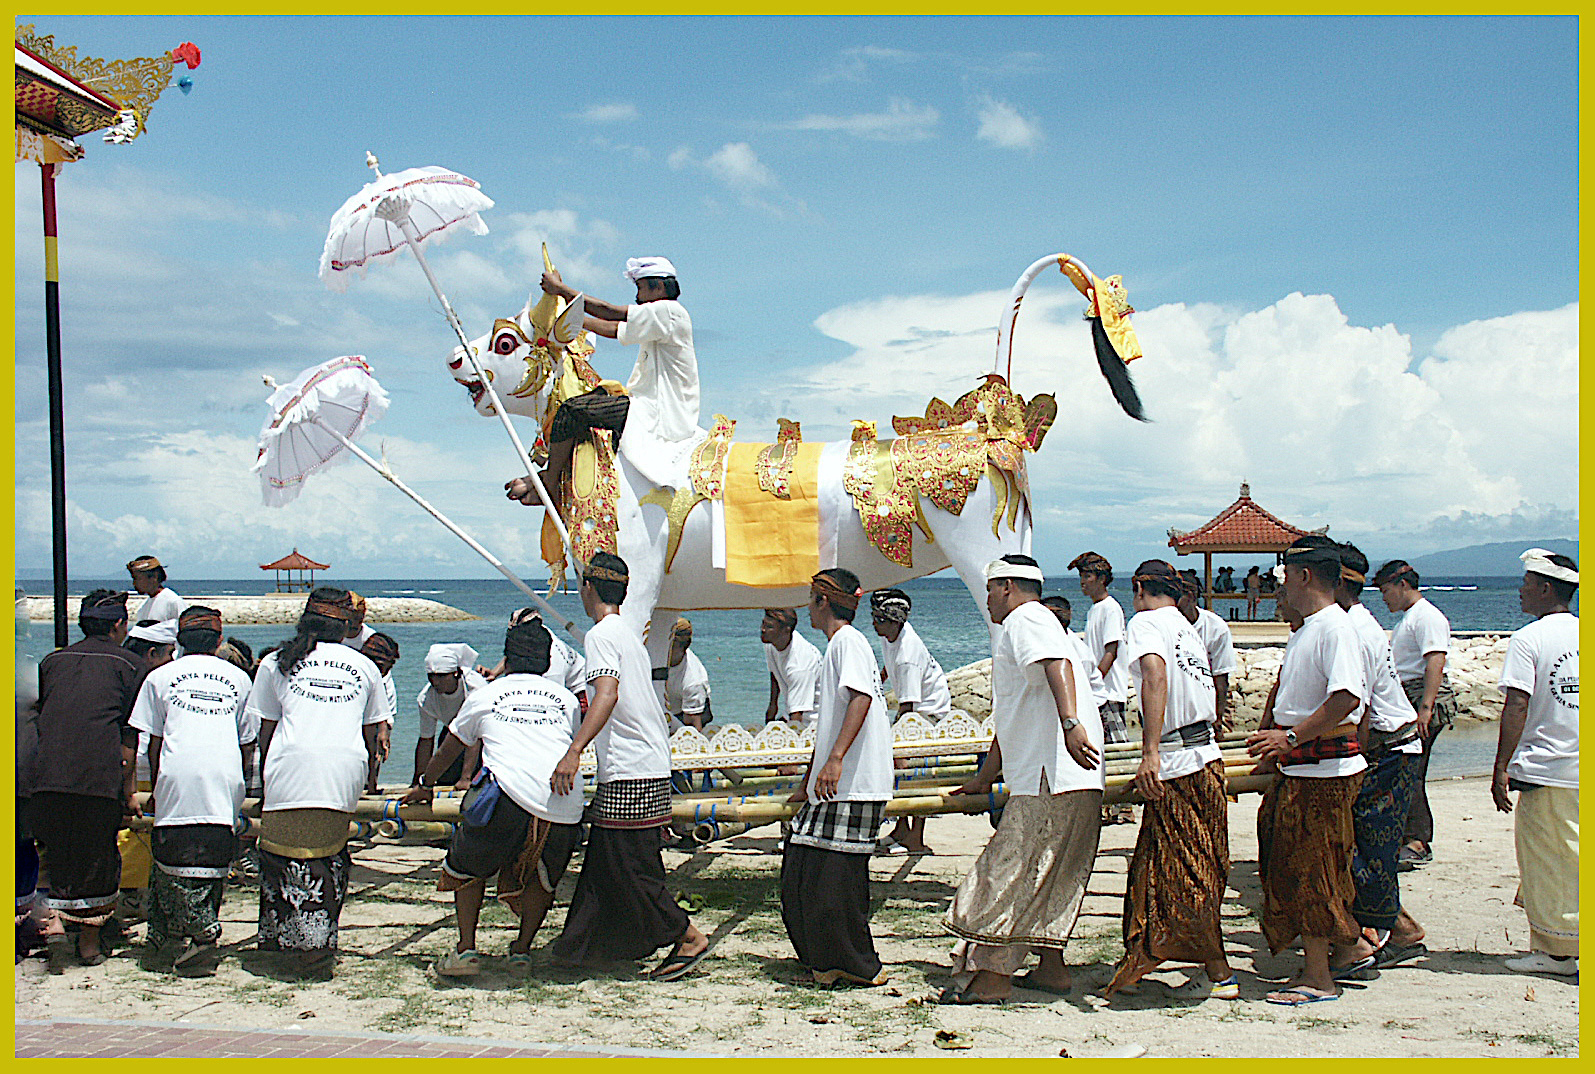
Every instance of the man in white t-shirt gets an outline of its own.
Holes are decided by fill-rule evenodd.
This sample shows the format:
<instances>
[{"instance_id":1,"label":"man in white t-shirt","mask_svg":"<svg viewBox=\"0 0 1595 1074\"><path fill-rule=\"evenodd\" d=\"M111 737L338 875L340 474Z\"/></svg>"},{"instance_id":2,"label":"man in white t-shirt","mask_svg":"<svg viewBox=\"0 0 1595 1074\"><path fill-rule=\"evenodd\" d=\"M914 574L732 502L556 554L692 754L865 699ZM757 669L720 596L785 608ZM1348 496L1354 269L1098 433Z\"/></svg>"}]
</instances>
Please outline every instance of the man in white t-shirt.
<instances>
[{"instance_id":1,"label":"man in white t-shirt","mask_svg":"<svg viewBox=\"0 0 1595 1074\"><path fill-rule=\"evenodd\" d=\"M766 722L785 719L797 730L807 725L815 708L818 674L822 658L819 649L797 632L797 615L790 609L765 609L760 626L760 638L763 644L770 681L769 703L765 716Z\"/></svg>"},{"instance_id":2,"label":"man in white t-shirt","mask_svg":"<svg viewBox=\"0 0 1595 1074\"><path fill-rule=\"evenodd\" d=\"M669 724L652 682L651 663L640 634L627 625L618 612L626 594L629 572L623 559L611 553L597 551L587 565L579 588L585 612L594 622L585 639L590 701L574 740L553 771L553 790L560 795L569 791L578 775L581 752L592 742L596 759L595 792L587 816L591 827L583 865L561 935L552 947L555 958L568 963L641 960L667 944L672 950L649 974L651 980L670 981L686 975L708 952L708 938L694 926L667 886L661 854L661 829L671 822Z\"/></svg>"},{"instance_id":3,"label":"man in white t-shirt","mask_svg":"<svg viewBox=\"0 0 1595 1074\"><path fill-rule=\"evenodd\" d=\"M1369 696L1359 715L1359 732L1368 766L1352 810L1356 845L1351 862L1356 894L1351 911L1364 932L1352 946L1338 946L1332 952L1331 967L1342 973L1355 964L1381 969L1427 954L1422 927L1401 904L1398 881L1398 854L1423 749L1416 729L1416 714L1396 675L1386 634L1361 600L1369 565L1365 556L1351 543L1337 545L1342 567L1335 601L1345 610L1362 647Z\"/></svg>"},{"instance_id":4,"label":"man in white t-shirt","mask_svg":"<svg viewBox=\"0 0 1595 1074\"><path fill-rule=\"evenodd\" d=\"M952 705L945 672L929 651L908 618L912 609L912 598L900 588L875 590L870 596L872 628L882 639L882 680L890 683L897 696L899 717L911 711L932 720L938 720L950 712ZM887 853L932 854L924 838L927 817L899 816L892 832L882 839L880 849ZM894 767L901 770L910 766L908 758L894 758ZM912 763L921 764L933 763L933 758L918 758Z\"/></svg>"},{"instance_id":5,"label":"man in white t-shirt","mask_svg":"<svg viewBox=\"0 0 1595 1074\"><path fill-rule=\"evenodd\" d=\"M455 949L433 964L435 972L450 979L478 975L483 957L476 947L477 927L488 876L497 875L497 895L519 918L519 932L508 948L507 969L521 977L530 970L530 945L552 904L554 891L580 838L583 797L579 771L563 794L553 791L554 770L575 739L582 715L575 695L548 675L553 638L538 618L530 617L509 627L505 634L503 673L467 698L418 784L403 797L405 803L430 804L433 789L452 760L477 743L499 798L482 824L463 817L450 842L436 889L454 893L459 938ZM462 808L469 814L482 795L496 792L484 784Z\"/></svg>"},{"instance_id":6,"label":"man in white t-shirt","mask_svg":"<svg viewBox=\"0 0 1595 1074\"><path fill-rule=\"evenodd\" d=\"M1512 971L1577 977L1579 933L1579 622L1569 609L1579 584L1578 565L1569 557L1533 547L1520 556L1526 569L1519 593L1521 610L1536 620L1514 633L1509 641L1499 686L1505 696L1491 790L1497 809L1514 813L1510 791L1520 792L1514 817L1515 844L1520 877L1520 900L1531 926L1530 954L1504 962Z\"/></svg>"},{"instance_id":7,"label":"man in white t-shirt","mask_svg":"<svg viewBox=\"0 0 1595 1074\"><path fill-rule=\"evenodd\" d=\"M131 578L134 590L146 598L133 614L129 626L174 620L187 605L186 601L165 585L167 578L166 570L159 560L151 555L144 555L128 562L126 566Z\"/></svg>"},{"instance_id":8,"label":"man in white t-shirt","mask_svg":"<svg viewBox=\"0 0 1595 1074\"><path fill-rule=\"evenodd\" d=\"M699 432L699 381L690 316L678 300L681 291L674 266L664 257L629 258L624 276L636 285L636 304L618 306L584 295L584 328L589 332L639 347L639 356L622 395L609 395L601 388L565 401L555 415L549 431L549 461L543 477L545 487L558 498L576 441L590 436L593 429L608 429L626 456L654 485L667 486L678 480L672 464L684 444ZM527 478L517 478L506 484L509 496L531 506L541 503L535 487ZM579 293L563 283L557 271L545 271L539 284L546 293L574 301Z\"/></svg>"},{"instance_id":9,"label":"man in white t-shirt","mask_svg":"<svg viewBox=\"0 0 1595 1074\"><path fill-rule=\"evenodd\" d=\"M576 696L584 714L587 706L586 661L579 651L564 641L550 629L550 643L549 666L544 677L561 684ZM535 622L546 626L538 609L528 607L512 612L507 623L509 627ZM492 680L504 673L504 663L502 659L492 670L486 673L486 678Z\"/></svg>"},{"instance_id":10,"label":"man in white t-shirt","mask_svg":"<svg viewBox=\"0 0 1595 1074\"><path fill-rule=\"evenodd\" d=\"M702 663L691 650L693 631L691 621L679 616L671 631L666 667L653 669L654 680L660 694L660 700L670 718L672 731L681 726L690 726L701 732L712 719L709 676Z\"/></svg>"},{"instance_id":11,"label":"man in white t-shirt","mask_svg":"<svg viewBox=\"0 0 1595 1074\"><path fill-rule=\"evenodd\" d=\"M381 764L386 760L390 752L392 728L397 716L396 690L391 673L400 657L400 652L397 642L387 634L373 631L360 648L361 652L373 661L380 673L387 719L378 732L376 752L371 757L366 790L368 794L379 794L378 776Z\"/></svg>"},{"instance_id":12,"label":"man in white t-shirt","mask_svg":"<svg viewBox=\"0 0 1595 1074\"><path fill-rule=\"evenodd\" d=\"M223 635L220 612L197 605L185 609L178 618L178 640L184 655L151 671L143 681L129 723L150 736L149 756L153 786L154 827L150 838L154 864L148 908L147 953L152 964L171 958L175 972L183 976L214 976L221 929L219 914L237 841L233 828L245 795L245 752L252 752L259 726L247 711L251 680L245 672L214 655Z\"/></svg>"},{"instance_id":13,"label":"man in white t-shirt","mask_svg":"<svg viewBox=\"0 0 1595 1074\"><path fill-rule=\"evenodd\" d=\"M1303 621L1287 642L1271 715L1246 739L1249 753L1261 761L1256 771L1280 774L1267 790L1258 811L1259 871L1263 893L1262 927L1272 953L1278 956L1299 939L1304 953L1302 969L1283 988L1266 994L1267 1002L1294 1006L1339 996L1330 962L1330 944L1353 944L1361 933L1349 909L1356 892L1349 865L1355 844L1351 810L1366 767L1357 735L1360 710L1367 695L1362 649L1345 611L1333 599L1340 575L1340 558L1331 540L1308 534L1286 551L1282 595Z\"/></svg>"},{"instance_id":14,"label":"man in white t-shirt","mask_svg":"<svg viewBox=\"0 0 1595 1074\"><path fill-rule=\"evenodd\" d=\"M844 568L828 568L812 577L809 607L810 624L829 639L819 676L813 753L802 783L787 801L800 804L783 846L780 887L783 923L799 960L818 984L881 984L886 980L869 927L870 897L869 866L886 806L893 796L892 734L872 645L851 623L863 595L856 575Z\"/></svg>"},{"instance_id":15,"label":"man in white t-shirt","mask_svg":"<svg viewBox=\"0 0 1595 1074\"><path fill-rule=\"evenodd\" d=\"M1141 703L1141 759L1132 783L1144 800L1140 834L1131 857L1123 915L1124 957L1103 995L1131 985L1166 961L1201 965L1202 972L1174 990L1176 995L1195 998L1239 999L1239 986L1226 958L1220 919L1229 866L1226 787L1223 764L1215 735L1216 713L1214 690L1204 642L1177 606L1185 583L1167 561L1149 560L1138 566L1131 579L1135 614L1128 623L1125 657Z\"/></svg>"},{"instance_id":16,"label":"man in white t-shirt","mask_svg":"<svg viewBox=\"0 0 1595 1074\"><path fill-rule=\"evenodd\" d=\"M1230 678L1237 666L1231 631L1224 619L1210 610L1199 607L1200 584L1193 571L1180 573L1184 584L1177 607L1186 620L1192 625L1203 642L1212 676L1217 717L1216 732L1221 735L1229 730L1229 690Z\"/></svg>"},{"instance_id":17,"label":"man in white t-shirt","mask_svg":"<svg viewBox=\"0 0 1595 1074\"><path fill-rule=\"evenodd\" d=\"M977 774L952 793L987 795L1000 777L1010 793L993 836L959 886L945 919L948 929L960 938L951 960L954 986L941 993L940 1003L1004 1003L1014 986L1067 995L1073 978L1061 955L1078 915L1097 850L1104 783L1100 714L1090 705L1090 690L1083 660L1054 615L1040 603L1043 573L1033 558L1010 553L986 567L987 611L999 629L992 660L993 740ZM1040 965L1026 977L1014 978L1034 949L1040 949Z\"/></svg>"},{"instance_id":18,"label":"man in white t-shirt","mask_svg":"<svg viewBox=\"0 0 1595 1074\"><path fill-rule=\"evenodd\" d=\"M1092 602L1087 618L1084 639L1103 681L1103 698L1099 710L1106 743L1129 742L1126 713L1129 681L1127 665L1120 652L1125 635L1125 618L1122 607L1107 591L1113 580L1112 564L1098 553L1087 551L1070 562L1069 569L1078 571L1080 589ZM1104 823L1134 823L1134 811L1129 803L1117 803L1107 807L1102 818Z\"/></svg>"},{"instance_id":19,"label":"man in white t-shirt","mask_svg":"<svg viewBox=\"0 0 1595 1074\"><path fill-rule=\"evenodd\" d=\"M1420 575L1404 559L1383 563L1373 580L1390 611L1402 613L1402 618L1391 634L1390 643L1397 676L1415 709L1422 750L1415 777L1416 785L1403 834L1404 846L1398 853L1398 866L1406 871L1431 861L1434 824L1426 789L1427 769L1438 735L1455 720L1458 705L1445 673L1451 631L1446 616L1420 593Z\"/></svg>"},{"instance_id":20,"label":"man in white t-shirt","mask_svg":"<svg viewBox=\"0 0 1595 1074\"><path fill-rule=\"evenodd\" d=\"M415 747L412 783L417 782L429 763L435 749L469 694L487 684L486 678L475 668L478 652L465 643L438 643L430 646L424 661L427 683L417 695L418 719L418 739ZM458 790L467 787L480 764L479 749L470 749L461 759L458 767L451 765L445 776Z\"/></svg>"}]
</instances>

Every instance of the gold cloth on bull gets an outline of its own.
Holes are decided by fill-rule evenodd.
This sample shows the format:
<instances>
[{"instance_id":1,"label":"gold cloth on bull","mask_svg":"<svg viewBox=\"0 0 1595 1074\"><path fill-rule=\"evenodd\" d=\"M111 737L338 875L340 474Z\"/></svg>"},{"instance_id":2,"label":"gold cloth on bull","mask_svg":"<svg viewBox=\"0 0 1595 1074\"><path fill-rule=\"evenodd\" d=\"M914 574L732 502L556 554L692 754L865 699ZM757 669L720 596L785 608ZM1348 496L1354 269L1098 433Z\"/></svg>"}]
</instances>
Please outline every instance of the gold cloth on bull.
<instances>
[{"instance_id":1,"label":"gold cloth on bull","mask_svg":"<svg viewBox=\"0 0 1595 1074\"><path fill-rule=\"evenodd\" d=\"M727 583L766 588L804 585L819 569L819 461L824 443L805 444L789 436L785 445L736 444L731 447L725 471L724 521ZM782 448L781 473L772 473L772 449ZM796 434L796 423L785 423Z\"/></svg>"}]
</instances>

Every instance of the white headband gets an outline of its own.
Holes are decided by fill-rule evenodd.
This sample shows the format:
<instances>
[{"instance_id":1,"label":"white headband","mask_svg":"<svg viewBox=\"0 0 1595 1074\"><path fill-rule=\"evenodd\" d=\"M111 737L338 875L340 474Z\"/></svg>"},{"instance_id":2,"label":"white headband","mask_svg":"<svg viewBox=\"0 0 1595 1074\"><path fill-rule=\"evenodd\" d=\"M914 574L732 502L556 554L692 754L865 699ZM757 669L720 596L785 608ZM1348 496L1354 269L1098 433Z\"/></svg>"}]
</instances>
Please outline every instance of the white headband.
<instances>
[{"instance_id":1,"label":"white headband","mask_svg":"<svg viewBox=\"0 0 1595 1074\"><path fill-rule=\"evenodd\" d=\"M987 582L1006 579L1023 579L1043 583L1044 577L1040 567L1012 563L999 559L991 562L986 568L985 577Z\"/></svg>"},{"instance_id":2,"label":"white headband","mask_svg":"<svg viewBox=\"0 0 1595 1074\"><path fill-rule=\"evenodd\" d=\"M666 277L675 277L677 273L672 263L663 257L652 256L628 259L624 274L626 278L634 282L643 278Z\"/></svg>"},{"instance_id":3,"label":"white headband","mask_svg":"<svg viewBox=\"0 0 1595 1074\"><path fill-rule=\"evenodd\" d=\"M462 668L470 668L479 656L476 650L463 642L453 644L435 644L431 645L425 658L424 666L427 673L446 673Z\"/></svg>"},{"instance_id":4,"label":"white headband","mask_svg":"<svg viewBox=\"0 0 1595 1074\"><path fill-rule=\"evenodd\" d=\"M1521 554L1520 559L1528 571L1575 585L1579 584L1579 576L1576 570L1556 564L1550 560L1551 552L1541 548L1531 548Z\"/></svg>"},{"instance_id":5,"label":"white headband","mask_svg":"<svg viewBox=\"0 0 1595 1074\"><path fill-rule=\"evenodd\" d=\"M155 623L148 626L134 626L129 629L128 637L136 639L147 641L157 644L176 644L178 639L178 629L177 620L173 618Z\"/></svg>"}]
</instances>

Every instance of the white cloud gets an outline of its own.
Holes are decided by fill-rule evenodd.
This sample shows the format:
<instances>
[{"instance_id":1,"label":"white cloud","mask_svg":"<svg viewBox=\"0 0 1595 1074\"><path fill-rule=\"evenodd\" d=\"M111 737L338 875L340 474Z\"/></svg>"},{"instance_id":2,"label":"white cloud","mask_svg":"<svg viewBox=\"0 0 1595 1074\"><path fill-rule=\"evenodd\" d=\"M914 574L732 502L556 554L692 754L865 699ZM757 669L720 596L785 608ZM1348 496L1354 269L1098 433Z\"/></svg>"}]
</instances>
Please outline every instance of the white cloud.
<instances>
[{"instance_id":1,"label":"white cloud","mask_svg":"<svg viewBox=\"0 0 1595 1074\"><path fill-rule=\"evenodd\" d=\"M821 71L815 80L820 82L839 81L864 81L873 67L886 65L903 66L918 59L917 54L898 49L871 45L866 45L846 49L840 52L831 66Z\"/></svg>"},{"instance_id":2,"label":"white cloud","mask_svg":"<svg viewBox=\"0 0 1595 1074\"><path fill-rule=\"evenodd\" d=\"M978 121L977 138L1001 148L1027 149L1035 147L1044 136L1038 119L1024 117L1012 104L983 95L978 103Z\"/></svg>"},{"instance_id":3,"label":"white cloud","mask_svg":"<svg viewBox=\"0 0 1595 1074\"><path fill-rule=\"evenodd\" d=\"M629 122L638 118L637 108L631 102L616 102L618 103L595 104L580 112L569 117L595 123Z\"/></svg>"},{"instance_id":4,"label":"white cloud","mask_svg":"<svg viewBox=\"0 0 1595 1074\"><path fill-rule=\"evenodd\" d=\"M932 106L917 106L905 98L892 98L884 112L840 116L812 114L785 125L785 129L800 130L835 131L866 139L888 141L913 141L927 139L933 135L940 119L940 113Z\"/></svg>"},{"instance_id":5,"label":"white cloud","mask_svg":"<svg viewBox=\"0 0 1595 1074\"><path fill-rule=\"evenodd\" d=\"M1015 331L1014 383L1022 393L1052 391L1060 401L1058 422L1030 470L1040 518L1070 535L1134 533L1143 544L1149 523L1190 529L1231 501L1242 478L1265 506L1301 526L1331 525L1336 535L1412 535L1436 547L1487 539L1540 522L1560 529L1577 514L1577 305L1453 327L1414 373L1410 340L1393 326L1352 326L1331 296L1292 294L1262 310L1241 311L1206 305L1164 305L1135 315L1146 357L1130 366L1153 424L1137 425L1119 411L1096 368L1081 301L1070 288L1036 289L1026 300ZM819 436L843 436L849 419L920 413L933 393L951 402L993 366L996 317L1006 296L996 291L970 295L890 297L833 309L816 320L818 330L855 348L846 359L813 369L784 392Z\"/></svg>"},{"instance_id":6,"label":"white cloud","mask_svg":"<svg viewBox=\"0 0 1595 1074\"><path fill-rule=\"evenodd\" d=\"M778 184L773 172L758 159L757 155L747 142L727 143L704 160L704 166L711 174L733 189L753 189L774 187Z\"/></svg>"}]
</instances>

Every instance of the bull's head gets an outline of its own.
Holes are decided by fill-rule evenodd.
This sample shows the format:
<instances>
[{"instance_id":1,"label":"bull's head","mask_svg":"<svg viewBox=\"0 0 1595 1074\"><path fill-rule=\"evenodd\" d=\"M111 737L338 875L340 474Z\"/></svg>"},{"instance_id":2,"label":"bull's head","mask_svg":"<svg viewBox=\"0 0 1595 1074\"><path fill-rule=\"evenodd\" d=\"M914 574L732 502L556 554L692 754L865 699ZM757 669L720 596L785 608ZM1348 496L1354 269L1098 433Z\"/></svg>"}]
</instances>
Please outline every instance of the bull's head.
<instances>
[{"instance_id":1,"label":"bull's head","mask_svg":"<svg viewBox=\"0 0 1595 1074\"><path fill-rule=\"evenodd\" d=\"M594 351L582 330L583 306L581 299L568 303L562 298L533 291L523 310L512 318L497 318L490 333L470 342L485 379L491 383L507 412L543 422L550 416L550 408L575 392L584 391L591 372L584 359ZM447 360L450 374L468 392L475 410L485 416L494 416L493 402L461 347L456 347ZM553 269L544 248L545 267Z\"/></svg>"}]
</instances>

